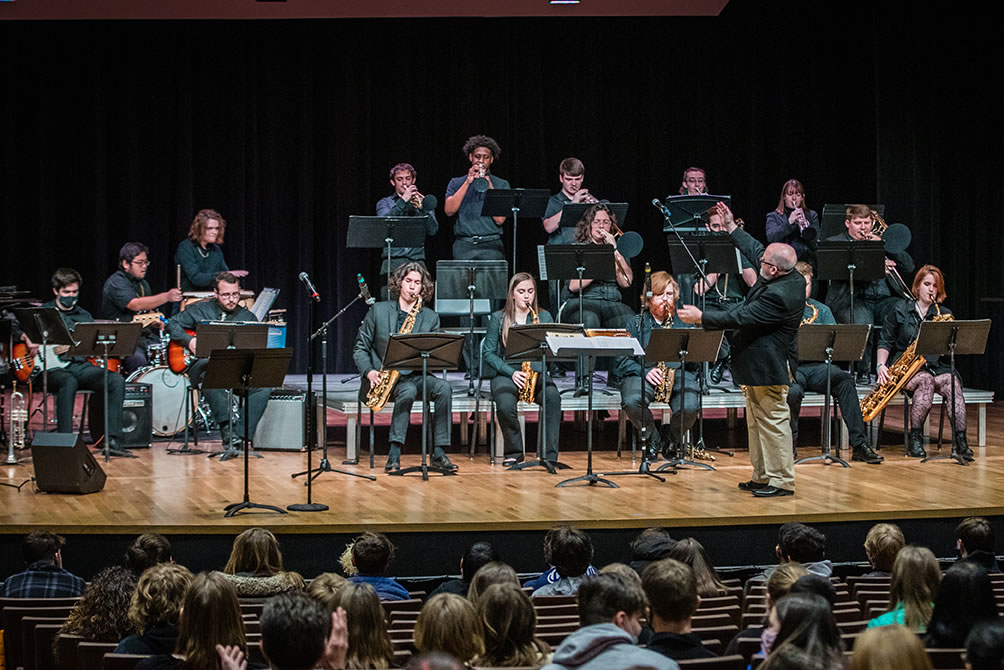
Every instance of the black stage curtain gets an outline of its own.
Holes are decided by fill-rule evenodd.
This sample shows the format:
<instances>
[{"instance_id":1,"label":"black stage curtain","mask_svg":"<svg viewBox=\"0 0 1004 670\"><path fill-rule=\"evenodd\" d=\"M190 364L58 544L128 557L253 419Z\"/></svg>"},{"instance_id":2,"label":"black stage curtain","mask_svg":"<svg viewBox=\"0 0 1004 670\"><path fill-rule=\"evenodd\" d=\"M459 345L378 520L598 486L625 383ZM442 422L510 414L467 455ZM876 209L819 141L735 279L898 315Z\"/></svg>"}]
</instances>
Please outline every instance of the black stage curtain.
<instances>
[{"instance_id":1,"label":"black stage curtain","mask_svg":"<svg viewBox=\"0 0 1004 670\"><path fill-rule=\"evenodd\" d=\"M719 18L491 20L468 19L301 21L4 22L0 27L5 61L2 81L0 210L8 240L0 280L48 295L48 277L57 266L77 267L85 277L81 304L97 312L100 288L125 240L140 240L152 247L149 277L156 291L174 283L173 253L198 209L213 206L229 220L224 251L231 267L250 269L249 287L279 286L290 317L290 343L299 344L307 333L307 301L295 277L310 271L324 298L317 318L332 314L355 294L357 271L376 283L378 252L346 250L348 215L373 213L375 202L390 192L386 170L400 160L416 164L420 189L443 199L447 180L466 171L462 142L476 132L494 136L503 149L494 171L517 186L557 188L557 164L569 154L587 165L586 185L598 196L632 203L625 227L643 232L647 248L634 267L649 259L657 270L669 262L660 217L646 202L677 190L684 166L704 166L713 192L730 194L749 231L762 238L765 213L775 208L782 182L794 176L806 184L809 206L851 201L886 202L889 222L905 222L913 229L913 258L942 266L948 279L949 303L961 317L1001 316L1002 277L1001 94L993 75L995 37L988 17L946 15L905 3L815 3L733 0ZM987 360L960 362L970 384L1002 390L1001 337L995 332ZM338 324L332 338L336 370L351 371L351 347L364 309L358 305ZM518 269L535 270L534 246L545 239L538 223L521 223ZM442 230L427 246L431 263L451 256L452 222L441 216ZM305 347L299 346L293 368L305 370Z\"/></svg>"}]
</instances>

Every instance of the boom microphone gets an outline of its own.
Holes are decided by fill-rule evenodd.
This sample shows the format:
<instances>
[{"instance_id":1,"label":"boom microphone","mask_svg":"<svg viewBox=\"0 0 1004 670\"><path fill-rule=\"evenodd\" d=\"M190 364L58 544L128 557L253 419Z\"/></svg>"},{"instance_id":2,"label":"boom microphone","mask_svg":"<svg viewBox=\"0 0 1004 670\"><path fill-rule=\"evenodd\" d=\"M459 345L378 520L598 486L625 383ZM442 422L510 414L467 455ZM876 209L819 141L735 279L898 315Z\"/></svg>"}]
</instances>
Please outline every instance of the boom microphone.
<instances>
[{"instance_id":1,"label":"boom microphone","mask_svg":"<svg viewBox=\"0 0 1004 670\"><path fill-rule=\"evenodd\" d=\"M667 218L671 218L671 215L668 209L659 199L656 198L651 201L651 204L655 207Z\"/></svg>"},{"instance_id":2,"label":"boom microphone","mask_svg":"<svg viewBox=\"0 0 1004 670\"><path fill-rule=\"evenodd\" d=\"M357 279L359 286L360 294L367 305L371 305L375 303L375 298L373 298L362 275L357 273Z\"/></svg>"},{"instance_id":3,"label":"boom microphone","mask_svg":"<svg viewBox=\"0 0 1004 670\"><path fill-rule=\"evenodd\" d=\"M315 287L311 281L308 274L304 272L299 273L299 279L303 282L307 290L309 297L316 302L320 302L320 297Z\"/></svg>"}]
</instances>

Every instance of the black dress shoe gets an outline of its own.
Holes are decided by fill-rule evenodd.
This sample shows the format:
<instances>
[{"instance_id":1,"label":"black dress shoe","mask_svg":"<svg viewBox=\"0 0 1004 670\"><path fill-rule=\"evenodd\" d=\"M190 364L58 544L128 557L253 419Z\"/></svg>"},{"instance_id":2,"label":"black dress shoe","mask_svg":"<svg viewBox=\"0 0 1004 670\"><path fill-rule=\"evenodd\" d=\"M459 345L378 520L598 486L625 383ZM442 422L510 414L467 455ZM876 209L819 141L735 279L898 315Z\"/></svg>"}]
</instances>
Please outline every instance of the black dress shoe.
<instances>
[{"instance_id":1,"label":"black dress shoe","mask_svg":"<svg viewBox=\"0 0 1004 670\"><path fill-rule=\"evenodd\" d=\"M879 464L885 459L872 450L869 445L864 444L857 447L854 447L852 451L852 460L864 462L870 464Z\"/></svg>"},{"instance_id":2,"label":"black dress shoe","mask_svg":"<svg viewBox=\"0 0 1004 670\"><path fill-rule=\"evenodd\" d=\"M752 495L759 497L774 497L793 496L795 491L778 488L771 486L766 486L768 487L754 490Z\"/></svg>"},{"instance_id":3,"label":"black dress shoe","mask_svg":"<svg viewBox=\"0 0 1004 670\"><path fill-rule=\"evenodd\" d=\"M395 472L400 470L400 456L389 456L385 465L385 472Z\"/></svg>"},{"instance_id":4,"label":"black dress shoe","mask_svg":"<svg viewBox=\"0 0 1004 670\"><path fill-rule=\"evenodd\" d=\"M458 466L451 461L447 455L444 454L440 456L434 456L431 460L432 465L439 468L450 471L454 471L458 470Z\"/></svg>"},{"instance_id":5,"label":"black dress shoe","mask_svg":"<svg viewBox=\"0 0 1004 670\"><path fill-rule=\"evenodd\" d=\"M755 491L767 488L770 486L766 483L759 483L749 480L750 481L743 482L738 485L738 489L745 491Z\"/></svg>"},{"instance_id":6,"label":"black dress shoe","mask_svg":"<svg viewBox=\"0 0 1004 670\"><path fill-rule=\"evenodd\" d=\"M512 467L524 461L524 456L521 454L517 456L511 456L505 457L502 463L503 467Z\"/></svg>"},{"instance_id":7,"label":"black dress shoe","mask_svg":"<svg viewBox=\"0 0 1004 670\"><path fill-rule=\"evenodd\" d=\"M719 384L722 380L729 361L728 359L724 359L719 361L712 366L709 372L710 381L714 384Z\"/></svg>"}]
</instances>

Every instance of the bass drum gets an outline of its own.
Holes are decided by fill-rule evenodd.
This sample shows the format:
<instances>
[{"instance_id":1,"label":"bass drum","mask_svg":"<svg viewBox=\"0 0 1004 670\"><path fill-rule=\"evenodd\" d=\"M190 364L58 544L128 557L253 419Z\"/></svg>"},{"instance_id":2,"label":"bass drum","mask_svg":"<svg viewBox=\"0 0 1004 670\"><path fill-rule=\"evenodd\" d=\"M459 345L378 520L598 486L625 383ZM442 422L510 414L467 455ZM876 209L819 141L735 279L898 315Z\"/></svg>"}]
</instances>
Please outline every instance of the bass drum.
<instances>
[{"instance_id":1,"label":"bass drum","mask_svg":"<svg viewBox=\"0 0 1004 670\"><path fill-rule=\"evenodd\" d=\"M198 391L191 387L188 376L175 374L166 366L141 367L130 375L126 381L150 384L152 392L152 431L156 436L169 437L174 436L186 428L185 414L185 393L191 389L192 397L189 409L189 424L192 422L199 406Z\"/></svg>"}]
</instances>

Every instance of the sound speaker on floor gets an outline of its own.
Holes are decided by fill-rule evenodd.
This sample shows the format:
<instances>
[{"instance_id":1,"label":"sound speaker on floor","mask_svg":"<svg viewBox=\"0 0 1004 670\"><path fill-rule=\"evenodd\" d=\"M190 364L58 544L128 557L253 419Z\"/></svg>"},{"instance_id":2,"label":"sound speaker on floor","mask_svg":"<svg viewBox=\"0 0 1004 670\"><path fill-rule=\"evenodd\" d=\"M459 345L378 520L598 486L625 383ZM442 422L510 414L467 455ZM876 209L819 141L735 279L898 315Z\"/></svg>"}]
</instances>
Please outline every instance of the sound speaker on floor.
<instances>
[{"instance_id":1,"label":"sound speaker on floor","mask_svg":"<svg viewBox=\"0 0 1004 670\"><path fill-rule=\"evenodd\" d=\"M271 394L265 411L257 427L253 442L255 450L303 451L307 442L304 429L305 401L305 393L299 391L275 390ZM319 439L318 444L322 444L325 429L323 405L318 398L316 415Z\"/></svg>"},{"instance_id":2,"label":"sound speaker on floor","mask_svg":"<svg viewBox=\"0 0 1004 670\"><path fill-rule=\"evenodd\" d=\"M82 439L75 433L45 433L39 432L34 435L31 450L35 474L34 479L39 490L51 493L77 493L84 494L102 491L106 480L106 475Z\"/></svg>"},{"instance_id":3,"label":"sound speaker on floor","mask_svg":"<svg viewBox=\"0 0 1004 670\"><path fill-rule=\"evenodd\" d=\"M152 404L152 385L148 383L130 382L125 384L125 396L121 410L112 409L109 411L121 411L121 435L118 446L125 448L149 448L152 444L153 409ZM104 433L104 417L102 409L103 395L100 391L91 395L89 409L89 423L92 440L96 442Z\"/></svg>"}]
</instances>

